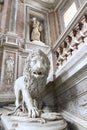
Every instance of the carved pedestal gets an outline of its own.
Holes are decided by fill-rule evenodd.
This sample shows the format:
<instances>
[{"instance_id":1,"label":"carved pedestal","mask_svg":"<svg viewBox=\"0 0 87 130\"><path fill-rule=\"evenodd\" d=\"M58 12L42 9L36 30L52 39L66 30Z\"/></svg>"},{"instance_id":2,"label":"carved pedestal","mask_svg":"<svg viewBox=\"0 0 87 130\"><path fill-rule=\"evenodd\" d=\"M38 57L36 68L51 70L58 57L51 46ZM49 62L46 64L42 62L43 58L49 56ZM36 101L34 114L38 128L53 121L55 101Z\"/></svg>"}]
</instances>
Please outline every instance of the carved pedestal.
<instances>
[{"instance_id":1,"label":"carved pedestal","mask_svg":"<svg viewBox=\"0 0 87 130\"><path fill-rule=\"evenodd\" d=\"M1 119L3 125L5 129L6 130L69 130L67 128L67 124L65 120L64 119L55 121L49 121L43 124L40 122L30 122L31 119L27 118L29 117L25 118L25 119L24 118L24 117L21 118L22 120L20 121L15 120L17 121L13 120L12 119L12 115L11 117L9 116L2 116ZM24 119L26 121L23 121L23 119Z\"/></svg>"}]
</instances>

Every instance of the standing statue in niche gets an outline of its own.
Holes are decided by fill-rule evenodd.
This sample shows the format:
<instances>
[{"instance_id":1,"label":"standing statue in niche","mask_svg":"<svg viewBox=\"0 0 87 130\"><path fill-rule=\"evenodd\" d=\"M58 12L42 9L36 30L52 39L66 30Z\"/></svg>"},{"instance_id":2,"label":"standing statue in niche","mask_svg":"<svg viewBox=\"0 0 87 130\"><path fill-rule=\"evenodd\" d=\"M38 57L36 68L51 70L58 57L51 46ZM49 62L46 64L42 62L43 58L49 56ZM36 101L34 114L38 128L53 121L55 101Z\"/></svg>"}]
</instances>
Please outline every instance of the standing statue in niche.
<instances>
[{"instance_id":1,"label":"standing statue in niche","mask_svg":"<svg viewBox=\"0 0 87 130\"><path fill-rule=\"evenodd\" d=\"M6 79L8 84L12 83L13 82L13 78L14 68L14 60L12 56L7 56L9 57L5 60L6 70Z\"/></svg>"},{"instance_id":2,"label":"standing statue in niche","mask_svg":"<svg viewBox=\"0 0 87 130\"><path fill-rule=\"evenodd\" d=\"M40 32L42 31L42 27L39 21L38 20L37 21L35 17L33 20L33 28L31 34L31 40L34 41L35 40L40 41L40 37L41 33Z\"/></svg>"}]
</instances>

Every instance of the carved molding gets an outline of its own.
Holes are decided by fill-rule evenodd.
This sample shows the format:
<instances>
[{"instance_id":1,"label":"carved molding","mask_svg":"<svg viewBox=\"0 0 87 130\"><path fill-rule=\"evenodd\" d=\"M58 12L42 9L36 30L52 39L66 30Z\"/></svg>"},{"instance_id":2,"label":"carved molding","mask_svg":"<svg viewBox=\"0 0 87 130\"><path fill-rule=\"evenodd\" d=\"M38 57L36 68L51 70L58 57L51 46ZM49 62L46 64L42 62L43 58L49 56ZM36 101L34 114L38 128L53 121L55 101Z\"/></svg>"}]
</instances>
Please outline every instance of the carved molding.
<instances>
[{"instance_id":1,"label":"carved molding","mask_svg":"<svg viewBox=\"0 0 87 130\"><path fill-rule=\"evenodd\" d=\"M74 74L73 76L72 76L67 80L59 86L57 87L58 88L58 90L60 93L63 93L75 87L74 86L80 84L82 82L87 79L87 69L86 68L87 68L87 65L81 69L81 70ZM80 90L84 88L84 86L82 88L80 88ZM79 87L79 86L78 86ZM81 86L80 87L81 87ZM62 89L63 88L63 89Z\"/></svg>"},{"instance_id":2,"label":"carved molding","mask_svg":"<svg viewBox=\"0 0 87 130\"><path fill-rule=\"evenodd\" d=\"M87 130L87 121L86 121L81 118L77 117L77 114L76 116L71 113L67 112L68 111L63 111L62 114L65 119L69 122L70 122L72 127L76 130L82 130L80 129L84 130L82 129Z\"/></svg>"}]
</instances>

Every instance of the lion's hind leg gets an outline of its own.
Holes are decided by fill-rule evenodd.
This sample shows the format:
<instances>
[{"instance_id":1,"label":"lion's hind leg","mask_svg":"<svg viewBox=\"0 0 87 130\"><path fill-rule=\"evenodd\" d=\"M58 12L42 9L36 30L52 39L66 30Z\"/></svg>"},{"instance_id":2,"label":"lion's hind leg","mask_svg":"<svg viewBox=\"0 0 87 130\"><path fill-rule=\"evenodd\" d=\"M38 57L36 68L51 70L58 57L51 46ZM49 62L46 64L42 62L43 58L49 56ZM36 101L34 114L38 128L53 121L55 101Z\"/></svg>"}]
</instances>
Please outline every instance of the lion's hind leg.
<instances>
[{"instance_id":1,"label":"lion's hind leg","mask_svg":"<svg viewBox=\"0 0 87 130\"><path fill-rule=\"evenodd\" d=\"M16 92L15 90L15 98L16 96L15 105L16 106L14 111L16 112L14 114L18 116L19 116L22 111L22 101L23 103L22 98L22 94L21 90L17 90Z\"/></svg>"},{"instance_id":2,"label":"lion's hind leg","mask_svg":"<svg viewBox=\"0 0 87 130\"><path fill-rule=\"evenodd\" d=\"M18 107L21 105L22 99L22 92L19 85L18 84L18 80L16 80L14 87L15 99L16 97L15 102L16 109L21 107Z\"/></svg>"}]
</instances>

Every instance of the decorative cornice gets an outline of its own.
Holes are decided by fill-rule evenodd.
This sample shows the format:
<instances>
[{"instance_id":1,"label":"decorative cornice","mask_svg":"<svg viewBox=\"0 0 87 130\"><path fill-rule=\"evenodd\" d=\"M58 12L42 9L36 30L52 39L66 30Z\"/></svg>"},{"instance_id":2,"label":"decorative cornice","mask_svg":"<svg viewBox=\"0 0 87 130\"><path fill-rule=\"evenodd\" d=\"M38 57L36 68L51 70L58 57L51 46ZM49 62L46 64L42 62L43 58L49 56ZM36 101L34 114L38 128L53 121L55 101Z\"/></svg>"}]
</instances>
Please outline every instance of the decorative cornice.
<instances>
[{"instance_id":1,"label":"decorative cornice","mask_svg":"<svg viewBox=\"0 0 87 130\"><path fill-rule=\"evenodd\" d=\"M48 5L49 4L38 2L37 1L37 0L36 1L32 0L25 0L25 4L33 8L47 12L49 12L49 8L50 9Z\"/></svg>"},{"instance_id":2,"label":"decorative cornice","mask_svg":"<svg viewBox=\"0 0 87 130\"><path fill-rule=\"evenodd\" d=\"M23 3L25 3L25 4L37 9L39 9L47 12L51 12L53 9L55 11L60 5L62 1L63 3L63 0L56 0L53 2L47 2L40 0L34 0L36 1L32 0L19 0Z\"/></svg>"}]
</instances>

